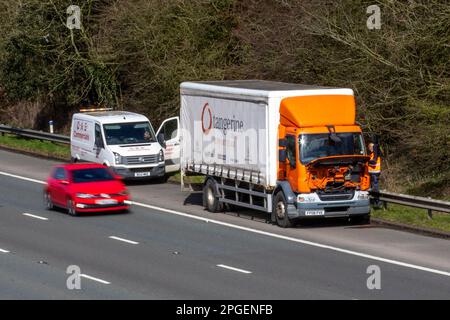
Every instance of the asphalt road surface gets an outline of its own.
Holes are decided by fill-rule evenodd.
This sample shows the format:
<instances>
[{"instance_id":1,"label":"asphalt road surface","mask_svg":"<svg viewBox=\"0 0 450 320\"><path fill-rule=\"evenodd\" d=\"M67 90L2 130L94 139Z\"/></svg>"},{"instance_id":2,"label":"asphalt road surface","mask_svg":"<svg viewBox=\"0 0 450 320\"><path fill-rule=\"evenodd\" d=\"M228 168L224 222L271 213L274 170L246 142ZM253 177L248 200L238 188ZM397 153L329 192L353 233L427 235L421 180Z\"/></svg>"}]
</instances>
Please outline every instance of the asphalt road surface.
<instances>
[{"instance_id":1,"label":"asphalt road surface","mask_svg":"<svg viewBox=\"0 0 450 320\"><path fill-rule=\"evenodd\" d=\"M129 186L135 204L130 213L85 215L78 217L70 217L62 210L49 211L44 208L42 198L43 182L55 162L0 150L0 299L450 299L450 248L448 240L427 237L386 228L370 226L353 226L344 221L321 221L290 229L283 229L264 222L264 216L256 212L247 211L215 214L204 211L200 204L201 196L197 193L183 193L177 184L135 183ZM70 274L66 273L68 266L77 266L81 272L81 289L69 290L67 284ZM368 289L369 265L380 270L381 289Z\"/></svg>"}]
</instances>

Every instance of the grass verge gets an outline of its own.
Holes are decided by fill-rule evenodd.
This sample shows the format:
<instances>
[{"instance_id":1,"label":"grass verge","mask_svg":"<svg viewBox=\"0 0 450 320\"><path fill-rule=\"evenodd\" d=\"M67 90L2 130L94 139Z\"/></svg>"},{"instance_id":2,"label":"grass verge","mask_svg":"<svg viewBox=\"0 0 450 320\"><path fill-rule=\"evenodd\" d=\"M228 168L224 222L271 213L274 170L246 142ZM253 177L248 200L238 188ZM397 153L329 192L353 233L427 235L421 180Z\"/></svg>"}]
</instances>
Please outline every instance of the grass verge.
<instances>
[{"instance_id":1,"label":"grass verge","mask_svg":"<svg viewBox=\"0 0 450 320\"><path fill-rule=\"evenodd\" d=\"M388 204L388 210L380 209L372 209L372 217L381 219L393 222L405 224L413 226L426 228L433 229L446 232L450 232L450 214L437 212L433 212L433 218L429 219L427 214L427 210L423 209L415 208L394 204Z\"/></svg>"},{"instance_id":2,"label":"grass verge","mask_svg":"<svg viewBox=\"0 0 450 320\"><path fill-rule=\"evenodd\" d=\"M30 139L13 135L4 134L6 135L0 135L0 147L21 151L41 156L64 160L70 159L70 147L67 145L46 141L42 141L35 139Z\"/></svg>"}]
</instances>

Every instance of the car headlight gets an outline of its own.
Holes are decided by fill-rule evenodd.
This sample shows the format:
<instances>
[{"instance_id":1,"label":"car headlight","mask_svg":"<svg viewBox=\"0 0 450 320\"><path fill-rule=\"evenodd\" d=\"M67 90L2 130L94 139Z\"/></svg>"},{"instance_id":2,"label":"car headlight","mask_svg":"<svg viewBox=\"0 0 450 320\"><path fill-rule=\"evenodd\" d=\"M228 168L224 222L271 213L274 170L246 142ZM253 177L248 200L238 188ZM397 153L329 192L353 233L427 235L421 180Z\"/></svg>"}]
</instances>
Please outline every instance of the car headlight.
<instances>
[{"instance_id":1,"label":"car headlight","mask_svg":"<svg viewBox=\"0 0 450 320\"><path fill-rule=\"evenodd\" d=\"M119 154L114 152L114 156L115 164L121 164L122 162L122 156Z\"/></svg>"},{"instance_id":2,"label":"car headlight","mask_svg":"<svg viewBox=\"0 0 450 320\"><path fill-rule=\"evenodd\" d=\"M368 200L369 198L369 193L367 192L359 192L358 195L358 200Z\"/></svg>"},{"instance_id":3,"label":"car headlight","mask_svg":"<svg viewBox=\"0 0 450 320\"><path fill-rule=\"evenodd\" d=\"M298 202L305 203L311 203L316 201L315 197L314 196L302 195L298 195L297 200Z\"/></svg>"},{"instance_id":4,"label":"car headlight","mask_svg":"<svg viewBox=\"0 0 450 320\"><path fill-rule=\"evenodd\" d=\"M163 162L164 160L164 153L162 149L161 149L159 153L159 157L158 160L159 162Z\"/></svg>"},{"instance_id":5,"label":"car headlight","mask_svg":"<svg viewBox=\"0 0 450 320\"><path fill-rule=\"evenodd\" d=\"M85 198L83 199L91 198L95 198L95 195L91 194L81 193L76 193L76 197L79 198Z\"/></svg>"}]
</instances>

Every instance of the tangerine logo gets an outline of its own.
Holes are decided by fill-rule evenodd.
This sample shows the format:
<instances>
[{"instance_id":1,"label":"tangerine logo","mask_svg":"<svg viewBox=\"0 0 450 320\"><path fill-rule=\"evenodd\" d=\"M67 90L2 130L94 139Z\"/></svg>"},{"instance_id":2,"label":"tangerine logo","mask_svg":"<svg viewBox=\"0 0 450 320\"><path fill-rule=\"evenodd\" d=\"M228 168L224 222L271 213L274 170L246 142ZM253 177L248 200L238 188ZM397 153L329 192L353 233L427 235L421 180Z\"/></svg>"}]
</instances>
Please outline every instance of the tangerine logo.
<instances>
[{"instance_id":1,"label":"tangerine logo","mask_svg":"<svg viewBox=\"0 0 450 320\"><path fill-rule=\"evenodd\" d=\"M212 119L212 114L211 109L208 103L206 103L203 108L201 117L202 125L202 130L204 134L208 134L212 127L213 122ZM208 113L209 116L206 116L206 120L205 117L205 113ZM207 122L205 124L205 120L208 121L209 118L209 122Z\"/></svg>"}]
</instances>

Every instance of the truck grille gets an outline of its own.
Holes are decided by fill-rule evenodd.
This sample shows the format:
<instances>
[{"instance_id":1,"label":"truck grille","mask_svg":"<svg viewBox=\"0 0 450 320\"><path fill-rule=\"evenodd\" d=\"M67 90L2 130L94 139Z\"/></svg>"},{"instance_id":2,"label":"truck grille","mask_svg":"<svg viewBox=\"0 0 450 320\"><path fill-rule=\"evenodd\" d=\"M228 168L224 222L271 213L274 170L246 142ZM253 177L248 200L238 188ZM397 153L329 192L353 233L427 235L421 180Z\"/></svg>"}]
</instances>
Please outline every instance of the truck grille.
<instances>
[{"instance_id":1,"label":"truck grille","mask_svg":"<svg viewBox=\"0 0 450 320\"><path fill-rule=\"evenodd\" d=\"M354 191L340 191L338 192L319 192L318 195L321 201L340 201L349 200L353 199L354 195Z\"/></svg>"},{"instance_id":2,"label":"truck grille","mask_svg":"<svg viewBox=\"0 0 450 320\"><path fill-rule=\"evenodd\" d=\"M131 156L125 157L125 164L130 165L149 164L154 164L158 162L158 155L146 155L144 156Z\"/></svg>"}]
</instances>

